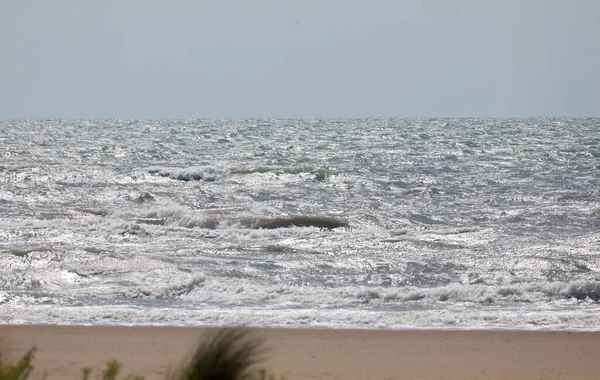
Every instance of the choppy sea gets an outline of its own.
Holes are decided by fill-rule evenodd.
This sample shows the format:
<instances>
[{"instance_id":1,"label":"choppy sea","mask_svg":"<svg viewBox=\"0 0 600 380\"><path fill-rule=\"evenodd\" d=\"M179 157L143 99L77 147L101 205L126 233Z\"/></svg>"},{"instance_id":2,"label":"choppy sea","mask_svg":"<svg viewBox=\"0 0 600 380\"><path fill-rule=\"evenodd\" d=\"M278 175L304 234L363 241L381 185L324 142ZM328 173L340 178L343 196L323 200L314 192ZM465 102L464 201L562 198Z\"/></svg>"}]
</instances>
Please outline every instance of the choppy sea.
<instances>
[{"instance_id":1,"label":"choppy sea","mask_svg":"<svg viewBox=\"0 0 600 380\"><path fill-rule=\"evenodd\" d=\"M511 329L600 330L600 118L533 118L529 119L424 119L70 120L0 121L0 323L25 324L149 325L227 325L415 329Z\"/></svg>"}]
</instances>

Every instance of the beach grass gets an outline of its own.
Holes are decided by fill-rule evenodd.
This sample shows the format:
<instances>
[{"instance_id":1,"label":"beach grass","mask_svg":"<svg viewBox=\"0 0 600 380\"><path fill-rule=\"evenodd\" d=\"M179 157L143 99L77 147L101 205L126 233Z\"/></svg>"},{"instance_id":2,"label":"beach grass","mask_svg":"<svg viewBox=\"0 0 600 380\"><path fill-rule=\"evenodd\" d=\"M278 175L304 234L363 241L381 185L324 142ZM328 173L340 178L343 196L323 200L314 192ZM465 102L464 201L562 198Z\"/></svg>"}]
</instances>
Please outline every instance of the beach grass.
<instances>
[{"instance_id":1,"label":"beach grass","mask_svg":"<svg viewBox=\"0 0 600 380\"><path fill-rule=\"evenodd\" d=\"M33 347L22 357L18 360L16 364L10 365L6 364L3 360L2 354L0 351L0 380L23 380L27 379L30 375L33 369L33 365L34 355L37 348Z\"/></svg>"},{"instance_id":2,"label":"beach grass","mask_svg":"<svg viewBox=\"0 0 600 380\"><path fill-rule=\"evenodd\" d=\"M179 368L166 374L165 380L276 380L275 376L271 375L263 368L257 366L261 361L265 352L262 346L263 340L251 335L247 329L239 328L223 328L201 339L195 349ZM34 368L33 364L36 348L34 347L27 351L14 365L9 365L3 362L2 352L0 352L0 380L24 380L28 379ZM107 363L101 380L117 380L123 364L116 360L112 360ZM89 380L92 375L92 369L87 367L82 369L82 380ZM123 380L142 380L143 376L127 375Z\"/></svg>"},{"instance_id":3,"label":"beach grass","mask_svg":"<svg viewBox=\"0 0 600 380\"><path fill-rule=\"evenodd\" d=\"M260 378L260 372L255 367L261 360L264 352L262 348L262 340L249 334L248 330L237 328L231 329L220 329L211 336L202 339L190 357L179 370L169 376L169 380L248 380Z\"/></svg>"}]
</instances>

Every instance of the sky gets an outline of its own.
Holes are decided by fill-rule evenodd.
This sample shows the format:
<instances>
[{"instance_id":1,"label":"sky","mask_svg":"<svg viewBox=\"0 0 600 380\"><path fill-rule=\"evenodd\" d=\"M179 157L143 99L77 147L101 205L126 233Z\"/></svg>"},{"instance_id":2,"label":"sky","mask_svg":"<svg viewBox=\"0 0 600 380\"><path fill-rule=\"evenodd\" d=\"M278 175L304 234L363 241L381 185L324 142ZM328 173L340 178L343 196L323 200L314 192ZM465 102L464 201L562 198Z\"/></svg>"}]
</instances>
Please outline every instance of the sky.
<instances>
[{"instance_id":1,"label":"sky","mask_svg":"<svg viewBox=\"0 0 600 380\"><path fill-rule=\"evenodd\" d=\"M0 0L0 118L233 118L256 117L512 117L543 116L600 116L600 1L596 0L389 0L113 0L93 1L71 0Z\"/></svg>"}]
</instances>

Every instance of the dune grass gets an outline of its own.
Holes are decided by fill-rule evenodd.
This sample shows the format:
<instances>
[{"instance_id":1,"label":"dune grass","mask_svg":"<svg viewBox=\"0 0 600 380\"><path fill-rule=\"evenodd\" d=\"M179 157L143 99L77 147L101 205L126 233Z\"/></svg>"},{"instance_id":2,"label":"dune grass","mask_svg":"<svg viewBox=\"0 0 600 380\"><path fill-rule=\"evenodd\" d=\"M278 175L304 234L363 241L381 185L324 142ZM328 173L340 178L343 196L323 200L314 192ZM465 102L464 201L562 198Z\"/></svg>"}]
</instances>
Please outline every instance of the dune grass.
<instances>
[{"instance_id":1,"label":"dune grass","mask_svg":"<svg viewBox=\"0 0 600 380\"><path fill-rule=\"evenodd\" d=\"M190 357L179 370L169 376L169 380L246 380L259 379L261 375L256 366L260 361L264 352L261 346L263 341L249 335L248 331L243 329L222 329L207 338L203 338ZM261 376L265 378L265 373Z\"/></svg>"},{"instance_id":2,"label":"dune grass","mask_svg":"<svg viewBox=\"0 0 600 380\"><path fill-rule=\"evenodd\" d=\"M8 365L3 362L2 354L0 351L0 380L23 380L27 379L30 375L33 369L32 363L34 358L34 354L37 348L33 347L14 365Z\"/></svg>"},{"instance_id":3,"label":"dune grass","mask_svg":"<svg viewBox=\"0 0 600 380\"><path fill-rule=\"evenodd\" d=\"M251 336L247 329L239 328L226 328L218 330L213 334L200 340L197 347L178 369L167 374L164 380L276 380L275 376L271 375L264 369L257 368L265 352L263 348L263 341L256 337ZM5 365L0 352L0 380L27 380L34 369L33 364L36 348L32 347L15 365ZM106 368L102 374L102 380L117 380L122 365L119 361L113 360L108 362ZM82 368L82 380L90 380L93 371L89 368ZM124 380L143 380L141 376L128 375Z\"/></svg>"}]
</instances>

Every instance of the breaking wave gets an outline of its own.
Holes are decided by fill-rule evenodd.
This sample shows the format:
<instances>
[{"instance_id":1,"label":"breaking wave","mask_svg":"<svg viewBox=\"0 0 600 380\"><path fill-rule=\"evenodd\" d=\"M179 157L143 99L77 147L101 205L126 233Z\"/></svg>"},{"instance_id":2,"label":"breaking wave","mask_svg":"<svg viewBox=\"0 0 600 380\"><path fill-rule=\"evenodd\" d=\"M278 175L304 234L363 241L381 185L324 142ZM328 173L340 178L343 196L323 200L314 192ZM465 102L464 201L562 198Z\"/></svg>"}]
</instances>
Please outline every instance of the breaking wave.
<instances>
[{"instance_id":1,"label":"breaking wave","mask_svg":"<svg viewBox=\"0 0 600 380\"><path fill-rule=\"evenodd\" d=\"M131 290L125 293L126 298L138 298L161 299L167 299L178 298L187 295L199 287L201 287L206 280L205 274L192 274L186 278L178 281L174 279L165 283L160 278L156 278L152 281L154 284ZM159 272L157 275L163 274Z\"/></svg>"},{"instance_id":2,"label":"breaking wave","mask_svg":"<svg viewBox=\"0 0 600 380\"><path fill-rule=\"evenodd\" d=\"M331 230L337 228L349 228L349 224L346 222L336 218L320 216L300 215L300 216L268 218L250 218L241 220L241 225L256 229L271 229L295 227L313 227Z\"/></svg>"},{"instance_id":3,"label":"breaking wave","mask_svg":"<svg viewBox=\"0 0 600 380\"><path fill-rule=\"evenodd\" d=\"M261 166L250 168L235 168L230 170L215 166L194 166L185 168L154 167L147 170L150 174L186 182L193 181L215 181L228 176L231 174L236 175L262 174L266 173L283 174L289 174L294 175L305 174L314 175L314 179L322 181L329 177L330 173L329 169L310 166L284 167L273 167Z\"/></svg>"},{"instance_id":4,"label":"breaking wave","mask_svg":"<svg viewBox=\"0 0 600 380\"><path fill-rule=\"evenodd\" d=\"M529 304L535 302L550 302L558 300L573 300L582 301L589 300L595 302L600 302L600 282L594 281L576 281L568 283L558 282L549 282L518 284L502 286L480 285L471 285L451 284L443 287L425 288L418 288L406 287L393 289L387 288L367 288L349 293L342 292L342 297L350 297L360 303L370 303L374 302L391 303L419 302L432 303L443 302L460 303L499 304L513 303L517 304L522 303Z\"/></svg>"},{"instance_id":5,"label":"breaking wave","mask_svg":"<svg viewBox=\"0 0 600 380\"><path fill-rule=\"evenodd\" d=\"M564 293L566 297L573 298L580 300L590 299L596 301L600 301L600 282L584 282L580 281L569 284L565 292Z\"/></svg>"},{"instance_id":6,"label":"breaking wave","mask_svg":"<svg viewBox=\"0 0 600 380\"><path fill-rule=\"evenodd\" d=\"M196 167L180 168L152 168L148 169L148 173L176 180L188 182L191 181L214 181L225 177L229 175L228 170L213 166L194 166Z\"/></svg>"},{"instance_id":7,"label":"breaking wave","mask_svg":"<svg viewBox=\"0 0 600 380\"><path fill-rule=\"evenodd\" d=\"M243 175L254 174L272 173L277 174L290 174L294 175L303 174L309 174L314 175L316 180L324 180L330 176L330 172L329 169L325 168L309 166L285 167L277 167L257 166L259 167L245 168L236 168L231 170L231 174Z\"/></svg>"},{"instance_id":8,"label":"breaking wave","mask_svg":"<svg viewBox=\"0 0 600 380\"><path fill-rule=\"evenodd\" d=\"M174 207L149 211L141 215L122 214L121 217L135 222L140 224L160 226L172 225L189 228L204 228L208 229L227 228L233 228L238 227L250 229L273 229L297 227L312 227L331 230L338 228L350 228L349 222L339 219L325 216L303 215L280 217L256 217L236 216L214 213L207 213L199 211L191 211L184 208Z\"/></svg>"},{"instance_id":9,"label":"breaking wave","mask_svg":"<svg viewBox=\"0 0 600 380\"><path fill-rule=\"evenodd\" d=\"M524 316L533 311L537 316L526 319L540 325L552 320L552 326L577 326L600 330L600 275L598 183L598 118L594 119L248 120L29 121L0 123L3 154L0 175L0 322L14 321L71 323L69 315L82 323L106 323L95 311L77 318L87 305L102 315L127 304L118 320L125 324L156 320L168 324L213 320L222 325L220 315L231 312L230 323L303 324L397 327L403 325L494 325L498 315L512 315L506 325L527 327ZM40 319L33 318L31 305L40 306ZM197 319L198 309L209 308L204 318Z\"/></svg>"}]
</instances>

